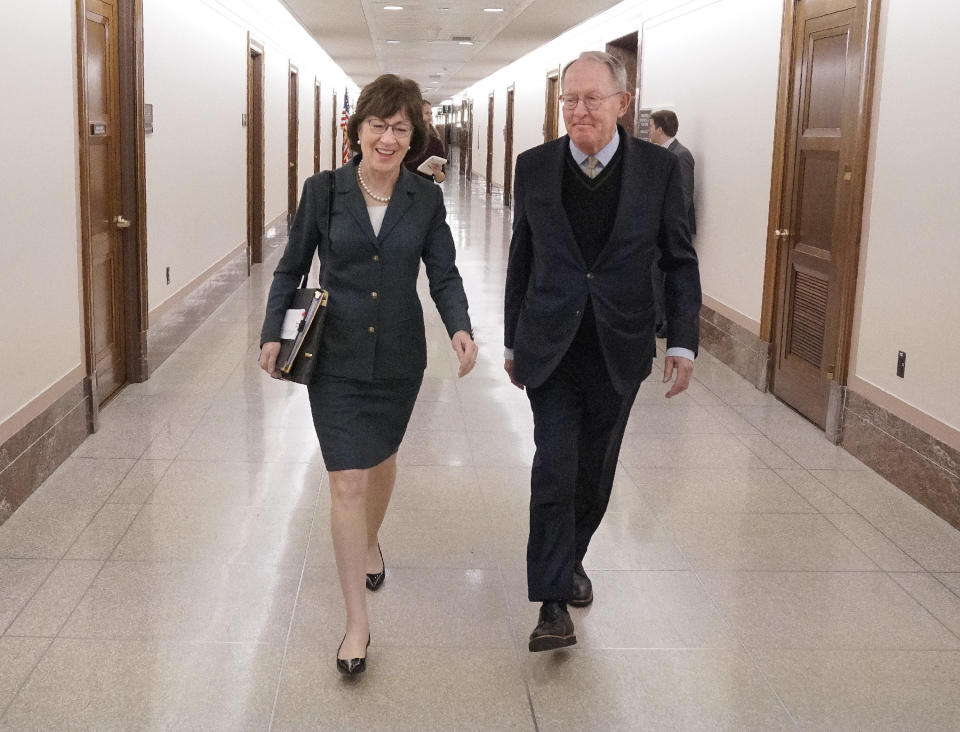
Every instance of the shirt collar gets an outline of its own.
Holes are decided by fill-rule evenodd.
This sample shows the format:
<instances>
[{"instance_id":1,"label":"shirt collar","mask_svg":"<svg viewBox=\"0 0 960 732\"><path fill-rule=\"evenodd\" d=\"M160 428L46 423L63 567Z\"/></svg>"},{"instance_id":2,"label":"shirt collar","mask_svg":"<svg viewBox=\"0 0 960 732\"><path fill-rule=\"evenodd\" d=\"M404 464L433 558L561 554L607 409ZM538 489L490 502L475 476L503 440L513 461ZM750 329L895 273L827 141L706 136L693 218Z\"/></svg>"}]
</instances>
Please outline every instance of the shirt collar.
<instances>
[{"instance_id":1,"label":"shirt collar","mask_svg":"<svg viewBox=\"0 0 960 732\"><path fill-rule=\"evenodd\" d=\"M618 129L609 143L594 155L603 168L607 166L619 147L620 137ZM571 139L569 145L571 154L577 164L582 166L589 155L576 147Z\"/></svg>"},{"instance_id":2,"label":"shirt collar","mask_svg":"<svg viewBox=\"0 0 960 732\"><path fill-rule=\"evenodd\" d=\"M663 147L667 148L672 144L675 139L675 137L669 137L663 142L659 144Z\"/></svg>"}]
</instances>

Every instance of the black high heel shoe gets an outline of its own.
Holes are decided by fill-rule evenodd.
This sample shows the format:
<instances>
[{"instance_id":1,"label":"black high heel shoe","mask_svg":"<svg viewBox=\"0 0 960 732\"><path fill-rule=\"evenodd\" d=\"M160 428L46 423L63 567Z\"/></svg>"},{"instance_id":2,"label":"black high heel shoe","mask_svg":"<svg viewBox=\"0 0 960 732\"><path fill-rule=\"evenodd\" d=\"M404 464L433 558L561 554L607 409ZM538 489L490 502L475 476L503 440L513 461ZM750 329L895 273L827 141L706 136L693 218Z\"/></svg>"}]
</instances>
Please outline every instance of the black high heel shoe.
<instances>
[{"instance_id":1,"label":"black high heel shoe","mask_svg":"<svg viewBox=\"0 0 960 732\"><path fill-rule=\"evenodd\" d=\"M382 585L385 579L385 565L379 543L378 544L378 551L380 555L382 566L381 572L375 573L366 573L366 586L368 590L377 591Z\"/></svg>"},{"instance_id":2,"label":"black high heel shoe","mask_svg":"<svg viewBox=\"0 0 960 732\"><path fill-rule=\"evenodd\" d=\"M337 651L336 665L339 672L346 675L356 675L364 672L366 668L366 657L347 659L339 659L339 651L342 647L345 637L345 635ZM370 646L370 637L368 633L368 639L366 647Z\"/></svg>"}]
</instances>

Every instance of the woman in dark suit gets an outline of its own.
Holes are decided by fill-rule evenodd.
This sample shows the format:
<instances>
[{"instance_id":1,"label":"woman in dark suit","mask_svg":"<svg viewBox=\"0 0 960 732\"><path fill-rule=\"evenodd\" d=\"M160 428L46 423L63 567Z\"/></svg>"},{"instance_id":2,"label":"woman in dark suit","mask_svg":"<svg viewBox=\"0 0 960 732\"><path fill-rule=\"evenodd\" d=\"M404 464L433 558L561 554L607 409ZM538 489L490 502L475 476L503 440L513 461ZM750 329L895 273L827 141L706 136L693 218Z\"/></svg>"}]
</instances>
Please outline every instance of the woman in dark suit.
<instances>
[{"instance_id":1,"label":"woman in dark suit","mask_svg":"<svg viewBox=\"0 0 960 732\"><path fill-rule=\"evenodd\" d=\"M424 173L417 170L419 166L431 156L435 156L446 159L446 153L438 132L432 123L432 108L429 101L423 99L422 106L422 117L428 132L428 141L425 150L419 155L405 162L406 167L411 171L429 180L433 180L440 184L446 179L442 164L436 163L430 166L431 173Z\"/></svg>"},{"instance_id":2,"label":"woman in dark suit","mask_svg":"<svg viewBox=\"0 0 960 732\"><path fill-rule=\"evenodd\" d=\"M370 638L365 589L377 590L386 578L377 536L395 483L397 453L421 385L427 358L423 314L416 287L421 260L425 266L431 293L458 357L460 377L471 371L479 351L472 339L467 301L455 261L455 249L440 189L403 169L403 160L418 155L426 144L427 131L421 115L422 95L416 83L387 73L364 88L346 128L354 158L338 171L311 176L306 183L285 251L275 271L261 337L260 367L275 376L281 325L287 305L303 273L307 272L327 227L328 205L330 216L326 285L330 298L315 379L307 386L314 422L330 480L332 537L346 610L346 632L337 653L337 668L348 675L363 672Z\"/></svg>"}]
</instances>

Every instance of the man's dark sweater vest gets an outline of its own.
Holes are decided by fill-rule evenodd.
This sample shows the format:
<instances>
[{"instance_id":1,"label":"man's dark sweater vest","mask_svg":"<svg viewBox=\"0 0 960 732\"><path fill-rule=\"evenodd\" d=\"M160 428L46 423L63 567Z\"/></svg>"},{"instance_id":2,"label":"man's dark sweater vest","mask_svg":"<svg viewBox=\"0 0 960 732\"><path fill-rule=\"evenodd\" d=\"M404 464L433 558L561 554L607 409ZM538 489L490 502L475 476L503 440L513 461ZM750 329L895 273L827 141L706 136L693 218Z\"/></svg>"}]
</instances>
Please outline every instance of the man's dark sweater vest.
<instances>
[{"instance_id":1,"label":"man's dark sweater vest","mask_svg":"<svg viewBox=\"0 0 960 732\"><path fill-rule=\"evenodd\" d=\"M581 251L588 268L592 267L611 234L617 211L620 195L623 140L613 157L594 179L588 178L569 152L567 152L562 184L562 202L576 241ZM579 329L569 350L584 355L602 356L596 326L596 321L591 301L588 297Z\"/></svg>"}]
</instances>

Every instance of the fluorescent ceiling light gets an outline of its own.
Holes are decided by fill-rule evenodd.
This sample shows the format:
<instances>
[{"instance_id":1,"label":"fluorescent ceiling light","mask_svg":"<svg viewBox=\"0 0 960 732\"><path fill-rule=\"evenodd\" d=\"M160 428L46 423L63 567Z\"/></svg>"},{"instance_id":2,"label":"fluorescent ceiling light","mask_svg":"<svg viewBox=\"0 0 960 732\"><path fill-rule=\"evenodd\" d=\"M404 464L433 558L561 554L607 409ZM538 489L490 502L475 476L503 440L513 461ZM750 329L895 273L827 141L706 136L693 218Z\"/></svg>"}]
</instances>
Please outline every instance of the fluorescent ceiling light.
<instances>
[{"instance_id":1,"label":"fluorescent ceiling light","mask_svg":"<svg viewBox=\"0 0 960 732\"><path fill-rule=\"evenodd\" d=\"M459 45L464 45L469 46L473 45L473 42L471 41L461 41L460 40Z\"/></svg>"},{"instance_id":2,"label":"fluorescent ceiling light","mask_svg":"<svg viewBox=\"0 0 960 732\"><path fill-rule=\"evenodd\" d=\"M395 11L404 10L403 6L395 5L387 5L382 9L387 10Z\"/></svg>"},{"instance_id":3,"label":"fluorescent ceiling light","mask_svg":"<svg viewBox=\"0 0 960 732\"><path fill-rule=\"evenodd\" d=\"M398 44L401 42L398 40L387 40L387 43L390 44Z\"/></svg>"},{"instance_id":4,"label":"fluorescent ceiling light","mask_svg":"<svg viewBox=\"0 0 960 732\"><path fill-rule=\"evenodd\" d=\"M484 12L496 13L503 12L503 8L487 7L489 8L483 8Z\"/></svg>"}]
</instances>

